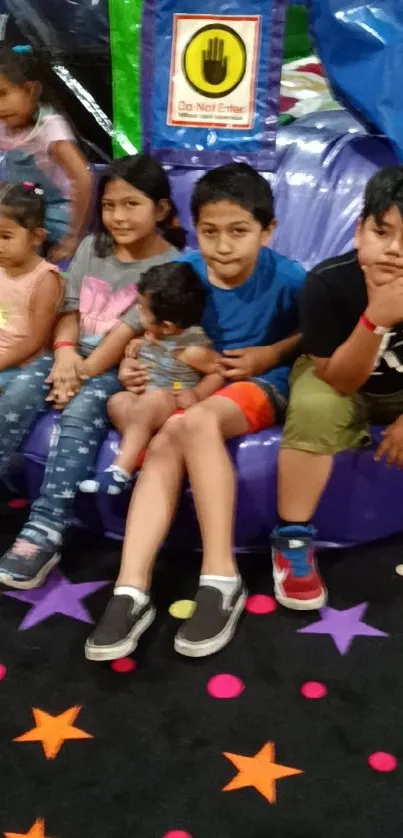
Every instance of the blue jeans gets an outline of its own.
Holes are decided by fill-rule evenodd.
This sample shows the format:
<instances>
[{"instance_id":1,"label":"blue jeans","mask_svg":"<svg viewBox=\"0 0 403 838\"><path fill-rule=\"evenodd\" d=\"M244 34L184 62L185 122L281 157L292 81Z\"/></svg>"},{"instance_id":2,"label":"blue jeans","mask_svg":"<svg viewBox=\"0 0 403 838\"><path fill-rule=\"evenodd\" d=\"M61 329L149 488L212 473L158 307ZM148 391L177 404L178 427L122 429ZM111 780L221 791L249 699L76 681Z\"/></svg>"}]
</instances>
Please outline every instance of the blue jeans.
<instances>
[{"instance_id":1,"label":"blue jeans","mask_svg":"<svg viewBox=\"0 0 403 838\"><path fill-rule=\"evenodd\" d=\"M37 418L46 408L46 400L50 387L45 381L53 365L53 357L50 353L39 357L24 368L18 368L6 370L0 373L0 476L2 477L7 470L14 455L18 450L25 436L29 431Z\"/></svg>"},{"instance_id":2,"label":"blue jeans","mask_svg":"<svg viewBox=\"0 0 403 838\"><path fill-rule=\"evenodd\" d=\"M80 391L71 401L61 415L60 424L55 426L40 495L32 506L29 521L26 526L29 530L29 524L41 524L61 534L68 525L72 515L78 484L91 475L100 446L104 438L108 422L106 407L108 399L121 389L116 371L114 370L84 382Z\"/></svg>"}]
</instances>

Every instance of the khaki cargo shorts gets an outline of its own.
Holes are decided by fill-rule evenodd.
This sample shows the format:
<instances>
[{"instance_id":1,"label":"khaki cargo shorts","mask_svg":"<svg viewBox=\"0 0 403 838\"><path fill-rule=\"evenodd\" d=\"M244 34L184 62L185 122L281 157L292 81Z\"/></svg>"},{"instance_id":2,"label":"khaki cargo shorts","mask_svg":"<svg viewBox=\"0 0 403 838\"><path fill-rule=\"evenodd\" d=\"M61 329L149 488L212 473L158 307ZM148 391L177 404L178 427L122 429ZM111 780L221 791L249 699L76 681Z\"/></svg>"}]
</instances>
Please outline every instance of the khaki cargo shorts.
<instances>
[{"instance_id":1,"label":"khaki cargo shorts","mask_svg":"<svg viewBox=\"0 0 403 838\"><path fill-rule=\"evenodd\" d=\"M291 389L283 437L281 443L281 448L296 449L321 454L334 454L343 450L367 445L371 443L370 424L390 424L403 413L403 390L391 395L381 395L355 394L351 396L341 395L317 376L312 361L306 356L300 356L292 370L290 380Z\"/></svg>"}]
</instances>

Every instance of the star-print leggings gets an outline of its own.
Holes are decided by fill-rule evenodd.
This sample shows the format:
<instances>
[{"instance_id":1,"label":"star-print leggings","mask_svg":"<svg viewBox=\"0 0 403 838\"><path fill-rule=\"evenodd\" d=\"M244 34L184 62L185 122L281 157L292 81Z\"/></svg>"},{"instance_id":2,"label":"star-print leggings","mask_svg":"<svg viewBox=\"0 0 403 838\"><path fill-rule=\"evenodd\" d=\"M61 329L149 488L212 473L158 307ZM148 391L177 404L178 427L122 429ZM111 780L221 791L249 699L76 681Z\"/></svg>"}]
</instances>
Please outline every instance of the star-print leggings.
<instances>
[{"instance_id":1,"label":"star-print leggings","mask_svg":"<svg viewBox=\"0 0 403 838\"><path fill-rule=\"evenodd\" d=\"M83 384L79 393L71 401L62 413L52 436L51 445L39 498L32 505L29 523L42 524L61 534L68 525L73 509L78 484L90 476L108 424L106 405L109 398L121 389L115 369L99 376L90 379ZM44 382L53 364L52 355L45 355L17 373L0 397L0 473L5 470L25 435L38 417L47 407L45 399L50 387ZM0 388L3 383L0 375Z\"/></svg>"}]
</instances>

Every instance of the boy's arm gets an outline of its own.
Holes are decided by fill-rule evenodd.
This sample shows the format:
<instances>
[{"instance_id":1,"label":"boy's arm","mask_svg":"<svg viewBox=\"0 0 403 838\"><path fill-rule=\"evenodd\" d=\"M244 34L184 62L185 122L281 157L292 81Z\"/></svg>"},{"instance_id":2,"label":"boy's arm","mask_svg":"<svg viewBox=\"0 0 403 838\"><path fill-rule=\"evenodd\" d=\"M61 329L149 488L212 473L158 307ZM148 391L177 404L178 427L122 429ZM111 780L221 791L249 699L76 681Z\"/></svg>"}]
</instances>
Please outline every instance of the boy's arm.
<instances>
[{"instance_id":1,"label":"boy's arm","mask_svg":"<svg viewBox=\"0 0 403 838\"><path fill-rule=\"evenodd\" d=\"M330 287L325 284L320 277L313 273L306 283L301 302L301 319L304 338L304 348L313 360L318 376L341 394L348 395L357 392L365 383L373 372L382 341L382 335L377 335L359 322L347 337L346 332L347 325L345 315L342 309L343 299L334 298ZM388 309L396 311L398 299L391 306L389 298L391 291L385 287L377 292L367 308L366 313L369 319L377 325L383 325L379 319L379 293L381 294L382 312L384 307L384 297L388 297Z\"/></svg>"},{"instance_id":2,"label":"boy's arm","mask_svg":"<svg viewBox=\"0 0 403 838\"><path fill-rule=\"evenodd\" d=\"M359 322L350 337L340 346L336 350L330 358L324 358L311 355L318 376L338 392L344 395L349 395L355 393L363 386L370 376L375 366L382 338L367 329Z\"/></svg>"}]
</instances>

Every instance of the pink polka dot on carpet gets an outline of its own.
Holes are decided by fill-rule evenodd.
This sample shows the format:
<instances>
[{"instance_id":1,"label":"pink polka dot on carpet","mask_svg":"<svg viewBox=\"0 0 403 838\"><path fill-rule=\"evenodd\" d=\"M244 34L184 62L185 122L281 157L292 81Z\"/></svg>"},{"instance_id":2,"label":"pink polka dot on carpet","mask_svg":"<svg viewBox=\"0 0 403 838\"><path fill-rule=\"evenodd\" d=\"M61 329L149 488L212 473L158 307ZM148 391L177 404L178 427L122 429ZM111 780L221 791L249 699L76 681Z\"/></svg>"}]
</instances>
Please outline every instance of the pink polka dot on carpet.
<instances>
[{"instance_id":1,"label":"pink polka dot on carpet","mask_svg":"<svg viewBox=\"0 0 403 838\"><path fill-rule=\"evenodd\" d=\"M311 682L306 682L301 686L300 690L303 696L308 699L318 699L322 698L326 696L328 691L326 686L319 682L313 681L309 681Z\"/></svg>"},{"instance_id":2,"label":"pink polka dot on carpet","mask_svg":"<svg viewBox=\"0 0 403 838\"><path fill-rule=\"evenodd\" d=\"M121 673L126 673L131 672L135 670L137 665L135 661L130 658L126 657L112 661L110 665L111 669L116 672Z\"/></svg>"},{"instance_id":3,"label":"pink polka dot on carpet","mask_svg":"<svg viewBox=\"0 0 403 838\"><path fill-rule=\"evenodd\" d=\"M397 761L396 757L392 754L385 752L375 752L369 756L368 761L369 765L376 771L381 772L390 772L396 770L397 766Z\"/></svg>"},{"instance_id":4,"label":"pink polka dot on carpet","mask_svg":"<svg viewBox=\"0 0 403 838\"><path fill-rule=\"evenodd\" d=\"M259 615L268 614L274 612L277 608L277 603L274 597L261 594L256 594L248 597L245 608L248 613Z\"/></svg>"},{"instance_id":5,"label":"pink polka dot on carpet","mask_svg":"<svg viewBox=\"0 0 403 838\"><path fill-rule=\"evenodd\" d=\"M212 697L220 699L230 699L238 697L243 691L245 687L243 681L236 676L229 674L220 674L213 677L208 681L207 690Z\"/></svg>"},{"instance_id":6,"label":"pink polka dot on carpet","mask_svg":"<svg viewBox=\"0 0 403 838\"><path fill-rule=\"evenodd\" d=\"M5 678L7 673L7 669L5 665L1 664L0 665L0 681L1 681Z\"/></svg>"},{"instance_id":7,"label":"pink polka dot on carpet","mask_svg":"<svg viewBox=\"0 0 403 838\"><path fill-rule=\"evenodd\" d=\"M187 832L180 830L174 830L167 833L162 837L165 838L192 838L192 836Z\"/></svg>"}]
</instances>

